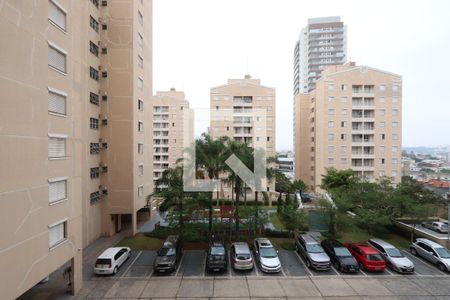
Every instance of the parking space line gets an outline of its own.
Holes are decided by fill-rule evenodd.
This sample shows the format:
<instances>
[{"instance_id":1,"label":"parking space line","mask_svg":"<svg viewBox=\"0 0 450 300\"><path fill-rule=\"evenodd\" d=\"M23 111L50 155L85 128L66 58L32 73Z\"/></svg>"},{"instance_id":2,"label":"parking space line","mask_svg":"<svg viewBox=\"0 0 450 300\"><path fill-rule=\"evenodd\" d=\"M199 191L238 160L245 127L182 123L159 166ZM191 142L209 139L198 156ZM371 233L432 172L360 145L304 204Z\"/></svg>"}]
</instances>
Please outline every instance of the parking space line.
<instances>
[{"instance_id":1,"label":"parking space line","mask_svg":"<svg viewBox=\"0 0 450 300\"><path fill-rule=\"evenodd\" d=\"M178 276L178 274L181 268L183 260L185 256L185 254L183 253L180 261L176 271L175 276Z\"/></svg>"},{"instance_id":2,"label":"parking space line","mask_svg":"<svg viewBox=\"0 0 450 300\"><path fill-rule=\"evenodd\" d=\"M333 264L330 265L330 266L333 271L339 276L341 276L340 272L338 272L338 270L334 268Z\"/></svg>"},{"instance_id":3,"label":"parking space line","mask_svg":"<svg viewBox=\"0 0 450 300\"><path fill-rule=\"evenodd\" d=\"M133 260L125 271L120 278L124 278L125 276L136 261L140 255L141 255L143 251L140 251L136 256L134 260Z\"/></svg>"},{"instance_id":4,"label":"parking space line","mask_svg":"<svg viewBox=\"0 0 450 300\"><path fill-rule=\"evenodd\" d=\"M202 267L203 272L202 270L202 275L200 276L205 277L206 275L206 259L207 259L206 255L204 255L202 264L203 268Z\"/></svg>"},{"instance_id":5,"label":"parking space line","mask_svg":"<svg viewBox=\"0 0 450 300\"><path fill-rule=\"evenodd\" d=\"M299 255L297 251L294 251L296 255L299 259L302 264L303 262L303 264L305 268L305 269L309 275L309 276L313 277L314 276L312 272L311 272L301 256Z\"/></svg>"},{"instance_id":6,"label":"parking space line","mask_svg":"<svg viewBox=\"0 0 450 300\"><path fill-rule=\"evenodd\" d=\"M385 271L386 271L391 275L396 275L394 274L390 271L388 267L385 267Z\"/></svg>"},{"instance_id":7,"label":"parking space line","mask_svg":"<svg viewBox=\"0 0 450 300\"><path fill-rule=\"evenodd\" d=\"M284 271L283 267L282 266L280 261L280 269L284 277L287 277L285 272Z\"/></svg>"},{"instance_id":8,"label":"parking space line","mask_svg":"<svg viewBox=\"0 0 450 300\"><path fill-rule=\"evenodd\" d=\"M152 276L154 272L153 267L149 275L145 277L147 278L147 279L152 277Z\"/></svg>"},{"instance_id":9,"label":"parking space line","mask_svg":"<svg viewBox=\"0 0 450 300\"><path fill-rule=\"evenodd\" d=\"M435 270L439 272L442 275L448 275L446 274L440 270L435 266L419 257L420 256L415 256L406 251L403 251L407 256L412 257L413 257L413 258L418 260L427 266L431 266L435 268Z\"/></svg>"},{"instance_id":10,"label":"parking space line","mask_svg":"<svg viewBox=\"0 0 450 300\"><path fill-rule=\"evenodd\" d=\"M364 272L362 268L359 269L359 270L363 275L367 277L368 276L367 273Z\"/></svg>"}]
</instances>

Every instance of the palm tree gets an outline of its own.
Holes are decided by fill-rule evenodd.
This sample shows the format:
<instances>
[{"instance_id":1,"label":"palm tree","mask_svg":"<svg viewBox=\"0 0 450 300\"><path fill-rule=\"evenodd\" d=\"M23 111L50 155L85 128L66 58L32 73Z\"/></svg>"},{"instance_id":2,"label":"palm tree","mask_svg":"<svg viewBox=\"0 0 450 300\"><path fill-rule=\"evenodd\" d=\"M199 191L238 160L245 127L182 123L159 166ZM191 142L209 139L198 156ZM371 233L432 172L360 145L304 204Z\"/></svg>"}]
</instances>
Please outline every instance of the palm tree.
<instances>
[{"instance_id":1,"label":"palm tree","mask_svg":"<svg viewBox=\"0 0 450 300\"><path fill-rule=\"evenodd\" d=\"M176 166L178 167L168 169L163 172L161 177L156 182L156 186L159 191L160 195L165 198L165 206L168 207L172 206L176 206L178 210L178 224L180 232L180 236L182 236L184 231L183 214L183 202L185 195L183 187L183 168L180 166Z\"/></svg>"},{"instance_id":2,"label":"palm tree","mask_svg":"<svg viewBox=\"0 0 450 300\"><path fill-rule=\"evenodd\" d=\"M226 150L225 143L228 139L227 137L223 137L218 139L214 139L208 134L203 133L201 138L197 139L195 144L196 150L196 159L197 167L204 170L209 178L210 179L220 180L220 174L225 170ZM211 190L210 194L209 209L209 234L211 237L212 229L212 215L213 197L213 193ZM219 199L219 188L217 191L217 199Z\"/></svg>"}]
</instances>

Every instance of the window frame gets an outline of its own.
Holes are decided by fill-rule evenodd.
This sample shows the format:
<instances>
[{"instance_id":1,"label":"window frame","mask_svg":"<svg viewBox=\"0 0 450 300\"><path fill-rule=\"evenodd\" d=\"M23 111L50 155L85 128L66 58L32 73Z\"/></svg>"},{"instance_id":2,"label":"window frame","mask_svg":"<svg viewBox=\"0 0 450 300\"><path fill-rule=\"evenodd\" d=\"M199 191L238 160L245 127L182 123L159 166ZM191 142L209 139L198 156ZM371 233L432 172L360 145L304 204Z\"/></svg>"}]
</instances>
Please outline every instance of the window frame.
<instances>
[{"instance_id":1,"label":"window frame","mask_svg":"<svg viewBox=\"0 0 450 300\"><path fill-rule=\"evenodd\" d=\"M68 94L64 92L57 89L51 87L47 87L48 93L48 95L53 94L63 97L64 97L65 102L64 105L65 106L64 108L65 112L63 113L58 112L50 110L50 106L48 106L48 113L52 115L58 116L65 117L68 115L67 112L67 102ZM48 102L50 99L49 97Z\"/></svg>"},{"instance_id":2,"label":"window frame","mask_svg":"<svg viewBox=\"0 0 450 300\"><path fill-rule=\"evenodd\" d=\"M64 219L63 219L48 225L49 233L49 249L50 251L65 243L67 240L68 242L68 219L66 218ZM63 239L59 240L55 243L54 244L50 244L51 240L50 239L50 233L51 229L55 228L60 225L63 225Z\"/></svg>"},{"instance_id":3,"label":"window frame","mask_svg":"<svg viewBox=\"0 0 450 300\"><path fill-rule=\"evenodd\" d=\"M52 4L60 11L64 14L64 18L65 28L61 27L60 25L50 18L50 15L48 15L48 17L49 23L50 23L56 27L58 29L65 33L67 33L67 16L68 12L67 11L60 3L55 0L48 0L49 5L50 3Z\"/></svg>"}]
</instances>

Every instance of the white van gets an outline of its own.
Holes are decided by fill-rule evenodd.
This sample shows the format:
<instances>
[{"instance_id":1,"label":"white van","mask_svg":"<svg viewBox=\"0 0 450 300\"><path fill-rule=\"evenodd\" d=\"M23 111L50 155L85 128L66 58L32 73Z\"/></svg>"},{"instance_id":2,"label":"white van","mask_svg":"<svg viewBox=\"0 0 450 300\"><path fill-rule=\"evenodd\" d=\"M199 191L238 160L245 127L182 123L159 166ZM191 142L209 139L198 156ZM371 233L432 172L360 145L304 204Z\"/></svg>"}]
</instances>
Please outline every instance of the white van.
<instances>
[{"instance_id":1,"label":"white van","mask_svg":"<svg viewBox=\"0 0 450 300\"><path fill-rule=\"evenodd\" d=\"M98 275L107 274L116 274L118 270L122 265L131 255L131 249L127 247L113 247L105 250L97 259L95 263L94 269L94 273Z\"/></svg>"}]
</instances>

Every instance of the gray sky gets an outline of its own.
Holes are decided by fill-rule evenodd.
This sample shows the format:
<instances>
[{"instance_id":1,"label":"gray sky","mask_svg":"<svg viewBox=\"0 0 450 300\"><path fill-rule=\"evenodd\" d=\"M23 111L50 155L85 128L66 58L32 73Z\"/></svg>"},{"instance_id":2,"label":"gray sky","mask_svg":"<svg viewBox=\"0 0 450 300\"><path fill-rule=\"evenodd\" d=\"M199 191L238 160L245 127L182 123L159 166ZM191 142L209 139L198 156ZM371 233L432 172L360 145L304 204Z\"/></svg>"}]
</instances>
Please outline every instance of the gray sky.
<instances>
[{"instance_id":1,"label":"gray sky","mask_svg":"<svg viewBox=\"0 0 450 300\"><path fill-rule=\"evenodd\" d=\"M350 59L360 65L365 65L389 71L403 76L403 146L450 145L450 85L448 73L450 69L450 1L396 1L344 1L238 0L154 0L153 23L153 64L154 91L167 90L171 87L184 91L193 108L200 109L198 115L209 107L209 93L211 87L225 84L228 78L242 78L247 72L254 78L261 78L262 84L276 88L277 106L277 150L292 149L292 117L293 49L302 27L306 26L308 18L339 15L348 27L348 54ZM196 125L196 135L206 130L207 122L203 121Z\"/></svg>"}]
</instances>

